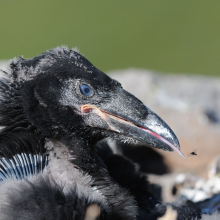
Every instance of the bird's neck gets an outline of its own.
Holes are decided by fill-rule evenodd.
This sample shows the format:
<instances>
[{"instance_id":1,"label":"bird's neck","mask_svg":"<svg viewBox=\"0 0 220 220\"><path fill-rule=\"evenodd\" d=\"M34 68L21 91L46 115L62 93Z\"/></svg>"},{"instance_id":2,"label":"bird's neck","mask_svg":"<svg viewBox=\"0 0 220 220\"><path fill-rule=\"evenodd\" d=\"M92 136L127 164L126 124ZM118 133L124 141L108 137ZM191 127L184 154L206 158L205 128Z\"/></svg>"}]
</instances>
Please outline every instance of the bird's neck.
<instances>
[{"instance_id":1,"label":"bird's neck","mask_svg":"<svg viewBox=\"0 0 220 220\"><path fill-rule=\"evenodd\" d=\"M90 167L92 163L93 164L95 163L95 159L94 148L95 145L88 140L74 137L70 137L66 138L62 138L61 140L58 141L60 142L65 146L66 150L68 153L69 157L69 161L74 164L78 166L82 169L85 167L86 168L87 166Z\"/></svg>"},{"instance_id":2,"label":"bird's neck","mask_svg":"<svg viewBox=\"0 0 220 220\"><path fill-rule=\"evenodd\" d=\"M63 161L62 164L66 165L65 170L71 171L69 175L73 174L75 169L79 170L84 176L88 176L92 179L91 183L91 187L99 191L107 200L109 205L114 211L118 213L119 209L122 215L128 217L125 219L136 219L137 210L136 207L136 203L133 197L124 189L117 184L109 175L108 171L103 167L101 162L96 155L94 151L94 145L89 142L90 141L75 139L65 139L58 142L53 143L50 154L51 156L49 160L49 165L53 166L53 161L56 166L59 162L59 166L61 165L61 161ZM116 206L115 203L119 199L121 202L120 206ZM127 212L128 209L132 209L130 213ZM68 174L67 179L72 179Z\"/></svg>"}]
</instances>

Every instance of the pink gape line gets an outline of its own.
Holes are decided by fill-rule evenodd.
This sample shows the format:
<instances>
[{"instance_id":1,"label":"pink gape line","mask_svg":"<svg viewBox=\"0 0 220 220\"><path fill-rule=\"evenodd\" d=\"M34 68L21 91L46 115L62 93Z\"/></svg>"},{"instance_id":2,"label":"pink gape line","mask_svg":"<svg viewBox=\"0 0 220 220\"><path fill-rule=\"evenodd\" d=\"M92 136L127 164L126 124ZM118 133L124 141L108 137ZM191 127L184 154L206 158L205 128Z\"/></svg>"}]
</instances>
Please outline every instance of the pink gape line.
<instances>
[{"instance_id":1,"label":"pink gape line","mask_svg":"<svg viewBox=\"0 0 220 220\"><path fill-rule=\"evenodd\" d=\"M172 148L175 152L179 153L184 159L185 157L181 151L168 141L159 135L154 132L143 127L139 127L144 130L145 130L145 131L153 136L154 136L158 139L162 141Z\"/></svg>"}]
</instances>

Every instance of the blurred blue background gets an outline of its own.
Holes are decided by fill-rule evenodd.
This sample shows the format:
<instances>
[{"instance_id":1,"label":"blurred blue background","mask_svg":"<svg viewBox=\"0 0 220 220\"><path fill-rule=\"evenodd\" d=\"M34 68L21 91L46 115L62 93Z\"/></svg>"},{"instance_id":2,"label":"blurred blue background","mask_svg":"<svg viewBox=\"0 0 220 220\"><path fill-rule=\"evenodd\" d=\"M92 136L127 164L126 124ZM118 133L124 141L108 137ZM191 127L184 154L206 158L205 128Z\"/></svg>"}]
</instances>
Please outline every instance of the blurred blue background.
<instances>
[{"instance_id":1,"label":"blurred blue background","mask_svg":"<svg viewBox=\"0 0 220 220\"><path fill-rule=\"evenodd\" d=\"M140 1L123 0L99 1L67 1L45 0L29 1L20 0L18 1L0 1L0 59L7 59L22 55L26 58L30 58L59 45L66 45L71 48L77 46L84 55L97 67L103 71L133 67L150 69L162 72L177 73L190 73L212 75L220 75L220 1L208 1L188 0L180 1L172 0L160 1L162 0Z\"/></svg>"}]
</instances>

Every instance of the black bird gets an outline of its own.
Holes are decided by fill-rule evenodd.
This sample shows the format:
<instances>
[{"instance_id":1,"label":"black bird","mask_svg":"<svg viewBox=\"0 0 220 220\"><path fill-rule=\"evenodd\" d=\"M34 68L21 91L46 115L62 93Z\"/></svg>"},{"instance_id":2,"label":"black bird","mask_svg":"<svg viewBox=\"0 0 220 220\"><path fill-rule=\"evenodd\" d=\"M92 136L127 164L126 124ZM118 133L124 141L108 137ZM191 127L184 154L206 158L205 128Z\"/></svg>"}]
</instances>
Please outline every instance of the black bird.
<instances>
[{"instance_id":1,"label":"black bird","mask_svg":"<svg viewBox=\"0 0 220 220\"><path fill-rule=\"evenodd\" d=\"M151 219L155 219L165 212L166 206L161 204L143 189L146 183L133 169L129 161L123 160L124 167L129 166L136 177L134 182L141 182L142 188L140 192L132 187L131 181L122 184L108 169L108 167L95 152L95 146L98 141L107 138L115 139L124 142L136 143L141 142L149 146L169 151L175 151L182 155L178 140L173 132L164 121L147 107L139 100L124 90L120 84L97 69L79 53L64 47L58 47L31 59L18 58L11 61L9 68L0 82L0 124L3 128L0 135L0 195L0 219L83 219L87 207L91 204L97 204L101 209L100 219L143 219L147 216ZM198 217L200 212L196 209L191 209L187 204L180 208L172 206L181 211L179 219L183 219L185 213L192 217ZM124 176L129 177L129 171ZM115 164L119 163L116 157ZM144 195L140 195L143 190Z\"/></svg>"}]
</instances>

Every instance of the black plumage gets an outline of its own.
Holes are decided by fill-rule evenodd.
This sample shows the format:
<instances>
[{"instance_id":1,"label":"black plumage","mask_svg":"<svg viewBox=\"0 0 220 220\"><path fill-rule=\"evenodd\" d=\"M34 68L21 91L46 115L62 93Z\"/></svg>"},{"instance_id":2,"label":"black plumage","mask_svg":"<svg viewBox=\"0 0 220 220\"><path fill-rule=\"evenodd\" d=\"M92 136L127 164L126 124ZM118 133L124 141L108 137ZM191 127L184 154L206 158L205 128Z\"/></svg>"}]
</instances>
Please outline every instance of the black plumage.
<instances>
[{"instance_id":1,"label":"black plumage","mask_svg":"<svg viewBox=\"0 0 220 220\"><path fill-rule=\"evenodd\" d=\"M113 155L105 159L94 150L97 142L105 138L110 138L132 143L141 142L150 146L176 152L181 154L178 139L166 123L140 101L123 89L120 84L97 69L79 53L64 47L48 51L32 59L27 60L20 58L11 61L9 69L0 82L0 126L4 127L1 132L0 141L1 153L0 151L1 161L8 160L19 155L20 165L14 169L12 160L2 171L3 176L16 170L17 174L5 178L0 185L0 193L2 193L0 219L83 219L88 206L95 203L101 207L100 219L155 219L159 216L163 215L166 209L166 205L160 204L148 190L148 182L135 167L133 163L125 158ZM184 213L189 215L189 219L199 217L201 212L188 202L183 206L172 206L179 211L179 219L183 219ZM35 158L36 162L32 169L31 158ZM26 177L22 173L19 169L25 171ZM38 170L34 173L34 167Z\"/></svg>"},{"instance_id":2,"label":"black plumage","mask_svg":"<svg viewBox=\"0 0 220 220\"><path fill-rule=\"evenodd\" d=\"M124 187L129 189L130 193L135 197L138 204L138 214L141 219L147 219L156 220L161 216L165 214L167 206L171 206L174 210L177 210L178 214L178 220L187 219L200 219L201 215L201 210L192 202L188 200L184 200L180 203L168 203L164 204L159 201L150 190L152 186L147 179L146 173L141 172L139 167L130 159L123 154L124 152L121 148L129 145L127 144L120 144L120 150L122 150L119 154L115 154L112 152L112 148L115 143L109 142L104 140L97 144L96 152L103 160L107 167L109 173L114 179L117 183ZM146 165L147 164L151 165L151 162L146 161Z\"/></svg>"},{"instance_id":3,"label":"black plumage","mask_svg":"<svg viewBox=\"0 0 220 220\"><path fill-rule=\"evenodd\" d=\"M2 202L1 206L1 210L0 219L15 220L31 220L29 219L38 220L45 220L43 219L52 220L57 219L68 220L70 219L83 220L87 208L92 204L97 204L101 208L100 219L115 219L114 214L107 208L98 200L92 199L88 196L81 196L74 184L67 192L65 192L62 185L57 184L55 180L41 175L40 173L38 178L33 181L28 180L14 184L19 184L15 187L11 187L10 190L4 198L7 203Z\"/></svg>"}]
</instances>

